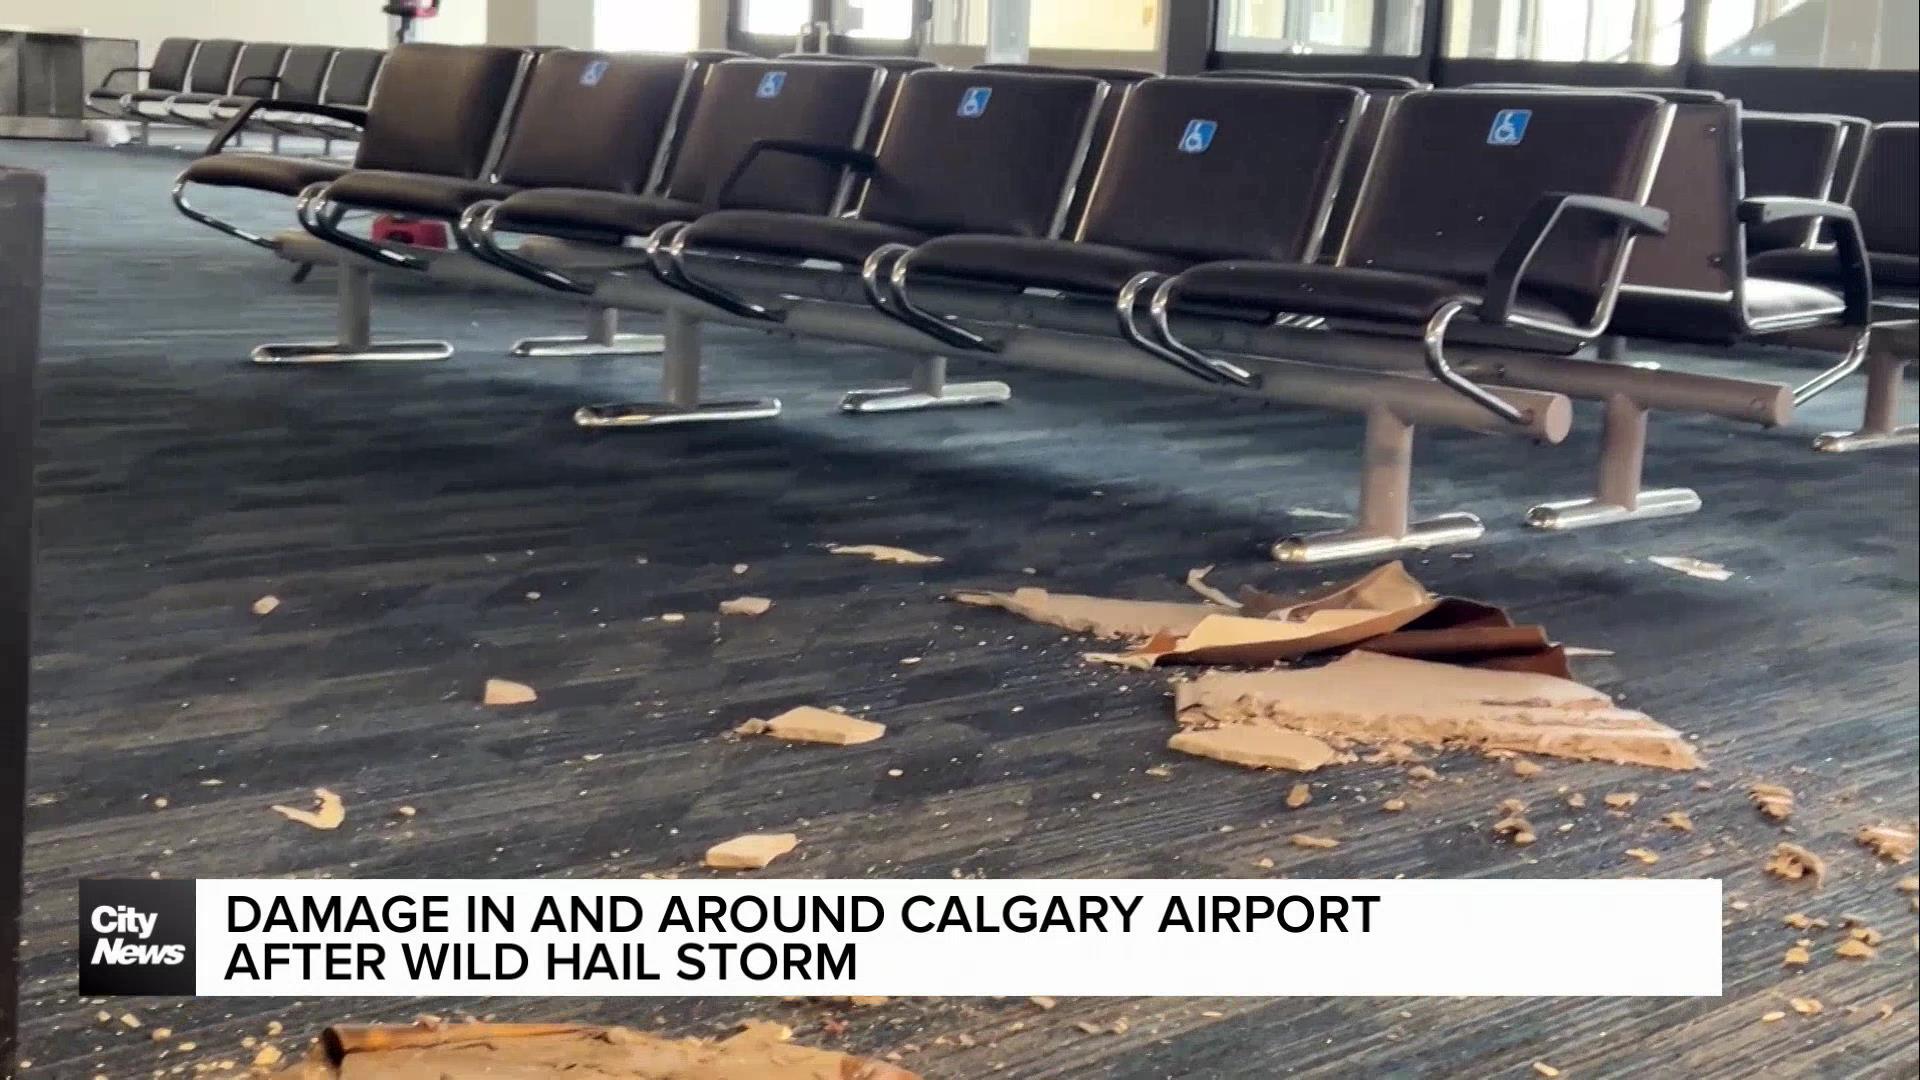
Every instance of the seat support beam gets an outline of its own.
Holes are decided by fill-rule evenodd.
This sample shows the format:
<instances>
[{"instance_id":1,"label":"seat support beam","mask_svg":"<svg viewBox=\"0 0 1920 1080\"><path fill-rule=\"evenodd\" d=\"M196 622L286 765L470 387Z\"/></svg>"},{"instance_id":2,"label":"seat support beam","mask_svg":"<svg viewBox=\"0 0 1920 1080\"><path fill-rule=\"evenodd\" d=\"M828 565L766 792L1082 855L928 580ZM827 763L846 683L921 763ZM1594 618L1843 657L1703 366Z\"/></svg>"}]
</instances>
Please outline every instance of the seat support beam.
<instances>
[{"instance_id":1,"label":"seat support beam","mask_svg":"<svg viewBox=\"0 0 1920 1080\"><path fill-rule=\"evenodd\" d=\"M928 409L1000 404L1009 401L1013 392L1007 383L999 381L947 383L947 358L939 355L917 357L909 385L901 387L889 387L851 390L844 395L840 404L841 411L858 414L903 412Z\"/></svg>"},{"instance_id":2,"label":"seat support beam","mask_svg":"<svg viewBox=\"0 0 1920 1080\"><path fill-rule=\"evenodd\" d=\"M578 336L530 337L517 342L510 348L511 355L523 358L577 358L654 355L665 350L665 336L656 334L625 333L619 332L619 311L611 307L595 307L588 310L586 332Z\"/></svg>"},{"instance_id":3,"label":"seat support beam","mask_svg":"<svg viewBox=\"0 0 1920 1080\"><path fill-rule=\"evenodd\" d=\"M703 401L701 395L701 322L695 315L676 307L666 312L663 344L662 397L655 401L593 404L580 407L574 414L575 425L589 429L619 429L772 418L779 415L782 407L778 399L768 398Z\"/></svg>"},{"instance_id":4,"label":"seat support beam","mask_svg":"<svg viewBox=\"0 0 1920 1080\"><path fill-rule=\"evenodd\" d=\"M451 344L442 340L411 340L374 342L371 330L371 268L363 262L342 260L338 262L337 336L333 342L309 342L259 345L251 353L252 362L265 365L365 362L395 362L445 360L454 353Z\"/></svg>"},{"instance_id":5,"label":"seat support beam","mask_svg":"<svg viewBox=\"0 0 1920 1080\"><path fill-rule=\"evenodd\" d=\"M1381 556L1449 544L1470 542L1484 536L1485 528L1477 516L1459 511L1416 522L1411 520L1411 487L1414 426L1384 406L1375 406L1366 412L1361 489L1355 526L1344 530L1289 536L1272 545L1271 556L1278 562L1309 564Z\"/></svg>"},{"instance_id":6,"label":"seat support beam","mask_svg":"<svg viewBox=\"0 0 1920 1080\"><path fill-rule=\"evenodd\" d=\"M1690 488L1643 489L1643 475L1648 425L1649 407L1629 395L1617 394L1608 397L1604 406L1602 444L1597 473L1596 493L1589 497L1543 503L1530 508L1526 520L1530 526L1541 529L1566 530L1626 521L1684 515L1698 511L1702 505L1701 497Z\"/></svg>"}]
</instances>

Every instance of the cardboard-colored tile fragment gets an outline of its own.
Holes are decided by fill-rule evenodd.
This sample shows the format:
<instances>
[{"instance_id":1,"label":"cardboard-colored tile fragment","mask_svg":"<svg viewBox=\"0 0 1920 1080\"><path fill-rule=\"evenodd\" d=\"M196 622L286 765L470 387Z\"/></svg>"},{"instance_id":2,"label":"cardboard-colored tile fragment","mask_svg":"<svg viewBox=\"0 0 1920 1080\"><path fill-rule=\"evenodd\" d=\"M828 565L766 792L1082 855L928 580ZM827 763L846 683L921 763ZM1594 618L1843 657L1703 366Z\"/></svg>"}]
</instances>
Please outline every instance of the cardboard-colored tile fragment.
<instances>
[{"instance_id":1,"label":"cardboard-colored tile fragment","mask_svg":"<svg viewBox=\"0 0 1920 1080\"><path fill-rule=\"evenodd\" d=\"M1294 846L1299 848L1324 850L1338 847L1340 842L1336 839L1308 834L1293 834L1288 841Z\"/></svg>"},{"instance_id":2,"label":"cardboard-colored tile fragment","mask_svg":"<svg viewBox=\"0 0 1920 1080\"><path fill-rule=\"evenodd\" d=\"M1493 826L1495 835L1507 838L1516 845L1523 846L1533 844L1538 839L1532 825L1524 818L1516 814L1502 819Z\"/></svg>"},{"instance_id":3,"label":"cardboard-colored tile fragment","mask_svg":"<svg viewBox=\"0 0 1920 1080\"><path fill-rule=\"evenodd\" d=\"M883 545L864 544L860 545L845 545L833 544L826 549L832 554L870 558L874 561L905 565L927 565L945 562L942 556L929 555L907 549Z\"/></svg>"},{"instance_id":4,"label":"cardboard-colored tile fragment","mask_svg":"<svg viewBox=\"0 0 1920 1080\"><path fill-rule=\"evenodd\" d=\"M802 706L787 711L765 722L762 729L765 734L784 740L842 746L858 745L874 741L884 736L887 730L884 724L854 717L841 713L809 706Z\"/></svg>"},{"instance_id":5,"label":"cardboard-colored tile fragment","mask_svg":"<svg viewBox=\"0 0 1920 1080\"><path fill-rule=\"evenodd\" d=\"M1795 997L1789 1000L1789 1005L1795 1012L1806 1016L1817 1015L1824 1012L1824 1005L1819 999Z\"/></svg>"},{"instance_id":6,"label":"cardboard-colored tile fragment","mask_svg":"<svg viewBox=\"0 0 1920 1080\"><path fill-rule=\"evenodd\" d=\"M755 617L765 614L773 605L772 599L754 596L743 596L721 602L719 612L724 615Z\"/></svg>"},{"instance_id":7,"label":"cardboard-colored tile fragment","mask_svg":"<svg viewBox=\"0 0 1920 1080\"><path fill-rule=\"evenodd\" d=\"M1662 822L1671 828L1677 831L1690 833L1696 830L1690 815L1683 811L1672 811L1662 817Z\"/></svg>"},{"instance_id":8,"label":"cardboard-colored tile fragment","mask_svg":"<svg viewBox=\"0 0 1920 1080\"><path fill-rule=\"evenodd\" d=\"M1237 724L1213 728L1193 728L1176 733L1167 744L1171 750L1253 768L1306 772L1343 759L1342 755L1326 742L1307 734Z\"/></svg>"},{"instance_id":9,"label":"cardboard-colored tile fragment","mask_svg":"<svg viewBox=\"0 0 1920 1080\"><path fill-rule=\"evenodd\" d=\"M1609 809L1626 810L1636 805L1640 799L1640 795L1636 792L1618 792L1607 794L1603 800Z\"/></svg>"},{"instance_id":10,"label":"cardboard-colored tile fragment","mask_svg":"<svg viewBox=\"0 0 1920 1080\"><path fill-rule=\"evenodd\" d=\"M1215 568L1210 565L1189 570L1184 581L1189 588L1209 601L1230 609L1237 609L1241 606L1240 602L1208 583L1205 577Z\"/></svg>"},{"instance_id":11,"label":"cardboard-colored tile fragment","mask_svg":"<svg viewBox=\"0 0 1920 1080\"><path fill-rule=\"evenodd\" d=\"M1804 946L1795 944L1788 949L1782 959L1783 966L1794 967L1804 967L1811 963L1811 956L1809 950Z\"/></svg>"},{"instance_id":12,"label":"cardboard-colored tile fragment","mask_svg":"<svg viewBox=\"0 0 1920 1080\"><path fill-rule=\"evenodd\" d=\"M258 598L251 606L251 610L254 615L263 617L272 613L281 605L280 599L276 596L270 594Z\"/></svg>"},{"instance_id":13,"label":"cardboard-colored tile fragment","mask_svg":"<svg viewBox=\"0 0 1920 1080\"><path fill-rule=\"evenodd\" d=\"M1874 947L1861 940L1854 938L1848 938L1840 943L1835 950L1836 955L1846 959L1863 960L1873 958L1876 954Z\"/></svg>"},{"instance_id":14,"label":"cardboard-colored tile fragment","mask_svg":"<svg viewBox=\"0 0 1920 1080\"><path fill-rule=\"evenodd\" d=\"M1003 609L1036 622L1102 638L1144 640L1163 634L1185 635L1203 619L1220 611L1216 606L1195 603L1124 600L1053 592L1035 586L1007 592L970 591L954 593L952 598L959 603Z\"/></svg>"},{"instance_id":15,"label":"cardboard-colored tile fragment","mask_svg":"<svg viewBox=\"0 0 1920 1080\"><path fill-rule=\"evenodd\" d=\"M1862 827L1856 835L1856 841L1871 850L1881 859L1895 863L1905 863L1914 857L1920 837L1914 828L1881 824Z\"/></svg>"},{"instance_id":16,"label":"cardboard-colored tile fragment","mask_svg":"<svg viewBox=\"0 0 1920 1080\"><path fill-rule=\"evenodd\" d=\"M1654 556L1647 559L1650 563L1694 577L1715 582L1723 582L1731 579L1733 572L1719 564L1686 556Z\"/></svg>"},{"instance_id":17,"label":"cardboard-colored tile fragment","mask_svg":"<svg viewBox=\"0 0 1920 1080\"><path fill-rule=\"evenodd\" d=\"M326 1031L306 1064L275 1074L286 1080L443 1080L486 1076L503 1080L559 1080L563 1077L592 1077L596 1080L918 1080L916 1074L892 1064L791 1043L792 1031L783 1025L754 1021L726 1040L672 1039L622 1028L557 1025L423 1022L409 1027L337 1026Z\"/></svg>"},{"instance_id":18,"label":"cardboard-colored tile fragment","mask_svg":"<svg viewBox=\"0 0 1920 1080\"><path fill-rule=\"evenodd\" d=\"M1297 809L1305 806L1311 801L1312 795L1311 785L1304 783L1296 783L1290 790L1285 800L1285 805L1292 809Z\"/></svg>"},{"instance_id":19,"label":"cardboard-colored tile fragment","mask_svg":"<svg viewBox=\"0 0 1920 1080\"><path fill-rule=\"evenodd\" d=\"M537 692L528 685L505 679L491 678L486 681L483 692L483 704L489 706L510 706L531 703L537 700Z\"/></svg>"},{"instance_id":20,"label":"cardboard-colored tile fragment","mask_svg":"<svg viewBox=\"0 0 1920 1080\"><path fill-rule=\"evenodd\" d=\"M1532 1069L1537 1075L1551 1080L1561 1075L1561 1070L1545 1062L1537 1061L1532 1063Z\"/></svg>"},{"instance_id":21,"label":"cardboard-colored tile fragment","mask_svg":"<svg viewBox=\"0 0 1920 1080\"><path fill-rule=\"evenodd\" d=\"M1759 1020L1764 1023L1770 1023L1777 1022L1784 1019L1787 1015L1784 1011L1776 1010L1772 1010L1763 1013Z\"/></svg>"},{"instance_id":22,"label":"cardboard-colored tile fragment","mask_svg":"<svg viewBox=\"0 0 1920 1080\"><path fill-rule=\"evenodd\" d=\"M1909 894L1920 893L1920 875L1910 875L1899 880L1896 884L1896 889L1901 892Z\"/></svg>"},{"instance_id":23,"label":"cardboard-colored tile fragment","mask_svg":"<svg viewBox=\"0 0 1920 1080\"><path fill-rule=\"evenodd\" d=\"M1626 850L1625 855L1646 865L1656 864L1660 858L1658 854L1643 848L1634 848Z\"/></svg>"},{"instance_id":24,"label":"cardboard-colored tile fragment","mask_svg":"<svg viewBox=\"0 0 1920 1080\"><path fill-rule=\"evenodd\" d=\"M315 788L316 807L311 810L274 804L271 809L289 820L320 830L329 831L338 829L344 821L346 814L343 800L339 795L325 788Z\"/></svg>"},{"instance_id":25,"label":"cardboard-colored tile fragment","mask_svg":"<svg viewBox=\"0 0 1920 1080\"><path fill-rule=\"evenodd\" d=\"M1764 868L1767 872L1783 879L1795 881L1806 880L1817 886L1821 884L1826 872L1825 862L1820 856L1797 844L1784 842L1777 844Z\"/></svg>"},{"instance_id":26,"label":"cardboard-colored tile fragment","mask_svg":"<svg viewBox=\"0 0 1920 1080\"><path fill-rule=\"evenodd\" d=\"M762 869L775 860L793 851L798 845L798 837L793 834L747 834L715 845L706 851L703 861L707 867L717 869L752 870Z\"/></svg>"},{"instance_id":27,"label":"cardboard-colored tile fragment","mask_svg":"<svg viewBox=\"0 0 1920 1080\"><path fill-rule=\"evenodd\" d=\"M1755 783L1749 787L1749 797L1754 806L1765 816L1775 821L1786 821L1791 815L1794 808L1794 795L1790 790L1782 786L1768 783Z\"/></svg>"},{"instance_id":28,"label":"cardboard-colored tile fragment","mask_svg":"<svg viewBox=\"0 0 1920 1080\"><path fill-rule=\"evenodd\" d=\"M1684 770L1701 765L1693 746L1679 733L1638 712L1615 707L1608 696L1572 681L1530 673L1468 668L1355 651L1319 668L1242 673L1208 672L1175 688L1176 718L1183 724L1259 725L1315 735L1338 745L1404 743L1437 747L1459 747Z\"/></svg>"}]
</instances>

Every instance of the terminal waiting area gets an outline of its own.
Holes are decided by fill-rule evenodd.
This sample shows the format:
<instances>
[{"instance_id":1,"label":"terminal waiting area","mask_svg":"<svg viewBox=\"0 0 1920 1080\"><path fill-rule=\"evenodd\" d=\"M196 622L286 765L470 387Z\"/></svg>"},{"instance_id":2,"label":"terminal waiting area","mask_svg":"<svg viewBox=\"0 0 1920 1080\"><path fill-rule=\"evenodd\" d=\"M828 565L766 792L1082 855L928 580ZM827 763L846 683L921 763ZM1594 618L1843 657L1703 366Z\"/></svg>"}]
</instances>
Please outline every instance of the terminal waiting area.
<instances>
[{"instance_id":1,"label":"terminal waiting area","mask_svg":"<svg viewBox=\"0 0 1920 1080\"><path fill-rule=\"evenodd\" d=\"M20 1077L270 1074L330 1025L442 1020L616 1026L712 1055L709 1072L655 1073L544 1043L516 1075L953 1077L1471 1075L1899 1076L1917 1068L1913 856L1920 787L1920 440L1911 367L1920 354L1920 172L1911 2L1841 3L1626 2L1629 58L1540 51L1611 20L1610 4L1153 2L1145 49L999 48L965 16L1027 5L953 2L895 5L808 2L798 37L751 2L702 1L690 40L451 35L452 6L360 3L372 34L251 42L239 26L140 41L141 63L95 73L76 100L89 142L0 141L0 176L44 176L44 255L0 248L41 305L32 479L37 520L16 1053ZM731 876L773 878L1720 878L1726 896L1719 999L90 1000L70 976L75 878ZM311 1051L347 1077L395 1044L338 1026ZM445 1076L468 1069L530 1028L446 1037ZM1326 747L1324 759L1232 737L1253 728ZM752 1064L804 1048L816 1073ZM1522 8L1532 36L1484 10Z\"/></svg>"}]
</instances>

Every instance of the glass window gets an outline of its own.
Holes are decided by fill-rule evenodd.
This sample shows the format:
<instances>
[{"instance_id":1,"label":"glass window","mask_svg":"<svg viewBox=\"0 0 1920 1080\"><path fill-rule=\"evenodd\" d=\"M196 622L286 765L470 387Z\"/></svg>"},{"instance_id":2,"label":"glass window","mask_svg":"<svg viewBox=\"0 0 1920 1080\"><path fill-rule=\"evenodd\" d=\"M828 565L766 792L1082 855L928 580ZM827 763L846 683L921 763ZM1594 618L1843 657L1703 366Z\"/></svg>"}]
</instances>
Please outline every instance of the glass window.
<instances>
[{"instance_id":1,"label":"glass window","mask_svg":"<svg viewBox=\"0 0 1920 1080\"><path fill-rule=\"evenodd\" d=\"M1218 24L1218 48L1222 51L1305 54L1359 55L1419 55L1421 51L1426 0L1221 0Z\"/></svg>"},{"instance_id":2,"label":"glass window","mask_svg":"<svg viewBox=\"0 0 1920 1080\"><path fill-rule=\"evenodd\" d=\"M789 36L796 35L802 26L812 21L814 17L813 0L740 0L740 17L739 30L747 34Z\"/></svg>"},{"instance_id":3,"label":"glass window","mask_svg":"<svg viewBox=\"0 0 1920 1080\"><path fill-rule=\"evenodd\" d=\"M1676 64L1680 58L1686 0L1462 0L1450 6L1446 38L1446 56L1460 58L1599 63Z\"/></svg>"},{"instance_id":4,"label":"glass window","mask_svg":"<svg viewBox=\"0 0 1920 1080\"><path fill-rule=\"evenodd\" d=\"M683 52L698 48L700 0L656 0L646 5L633 4L628 0L596 0L594 8L593 47L608 51Z\"/></svg>"},{"instance_id":5,"label":"glass window","mask_svg":"<svg viewBox=\"0 0 1920 1080\"><path fill-rule=\"evenodd\" d=\"M1057 49L1102 51L1152 52L1159 49L1160 0L1030 0L1029 45L1030 49Z\"/></svg>"},{"instance_id":6,"label":"glass window","mask_svg":"<svg viewBox=\"0 0 1920 1080\"><path fill-rule=\"evenodd\" d=\"M963 45L982 46L988 42L988 14L991 0L934 0L927 38L934 45Z\"/></svg>"},{"instance_id":7,"label":"glass window","mask_svg":"<svg viewBox=\"0 0 1920 1080\"><path fill-rule=\"evenodd\" d=\"M1785 67L1914 70L1920 49L1920 0L1710 0L1703 28L1703 54L1710 63Z\"/></svg>"},{"instance_id":8,"label":"glass window","mask_svg":"<svg viewBox=\"0 0 1920 1080\"><path fill-rule=\"evenodd\" d=\"M857 39L904 41L913 38L916 0L834 0L832 21L835 32Z\"/></svg>"}]
</instances>

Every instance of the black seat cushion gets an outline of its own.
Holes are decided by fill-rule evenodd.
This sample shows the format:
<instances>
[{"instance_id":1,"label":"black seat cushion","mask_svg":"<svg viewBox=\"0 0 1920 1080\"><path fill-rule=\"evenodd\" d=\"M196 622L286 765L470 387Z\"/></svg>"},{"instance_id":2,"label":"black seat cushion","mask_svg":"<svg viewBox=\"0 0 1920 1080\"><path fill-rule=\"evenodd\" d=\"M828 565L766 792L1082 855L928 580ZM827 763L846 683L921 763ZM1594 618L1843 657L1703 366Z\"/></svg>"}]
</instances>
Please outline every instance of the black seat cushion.
<instances>
[{"instance_id":1,"label":"black seat cushion","mask_svg":"<svg viewBox=\"0 0 1920 1080\"><path fill-rule=\"evenodd\" d=\"M1626 287L1620 290L1608 331L1627 336L1721 344L1736 342L1748 336L1750 327L1741 325L1741 312L1719 295L1700 293L1681 293ZM1841 295L1813 285L1774 278L1747 277L1744 287L1746 321L1761 330L1788 328L1821 323L1839 314L1845 308Z\"/></svg>"},{"instance_id":2,"label":"black seat cushion","mask_svg":"<svg viewBox=\"0 0 1920 1080\"><path fill-rule=\"evenodd\" d=\"M917 244L928 238L923 233L897 226L854 219L753 210L720 211L700 217L684 235L688 247L699 249L721 249L831 261L857 266L875 250L889 243Z\"/></svg>"},{"instance_id":3,"label":"black seat cushion","mask_svg":"<svg viewBox=\"0 0 1920 1080\"><path fill-rule=\"evenodd\" d=\"M328 186L327 199L337 204L404 214L414 214L451 220L458 219L468 205L486 199L500 199L512 194L515 189L489 182L456 177L375 170L353 170Z\"/></svg>"},{"instance_id":4,"label":"black seat cushion","mask_svg":"<svg viewBox=\"0 0 1920 1080\"><path fill-rule=\"evenodd\" d=\"M1829 285L1839 284L1841 277L1839 261L1831 248L1793 248L1763 252L1748 261L1749 272L1756 275ZM1920 288L1920 259L1909 255L1872 253L1868 256L1875 289L1887 288L1901 290Z\"/></svg>"},{"instance_id":5,"label":"black seat cushion","mask_svg":"<svg viewBox=\"0 0 1920 1080\"><path fill-rule=\"evenodd\" d=\"M567 188L545 188L518 193L505 199L494 213L497 227L518 232L567 235L596 234L614 242L625 236L645 236L668 222L693 220L702 213L698 204L661 197L636 196L598 190Z\"/></svg>"},{"instance_id":6,"label":"black seat cushion","mask_svg":"<svg viewBox=\"0 0 1920 1080\"><path fill-rule=\"evenodd\" d=\"M971 234L937 238L917 247L911 259L911 272L1012 285L1113 296L1135 275L1144 271L1176 273L1190 265L1190 260L1181 257L1105 245L1044 239Z\"/></svg>"},{"instance_id":7,"label":"black seat cushion","mask_svg":"<svg viewBox=\"0 0 1920 1080\"><path fill-rule=\"evenodd\" d=\"M181 179L211 186L235 187L294 196L313 183L336 180L350 171L347 166L311 158L293 158L245 154L219 154L194 160L181 175Z\"/></svg>"},{"instance_id":8,"label":"black seat cushion","mask_svg":"<svg viewBox=\"0 0 1920 1080\"><path fill-rule=\"evenodd\" d=\"M1291 313L1422 326L1439 308L1455 300L1478 302L1483 294L1479 288L1441 277L1367 268L1232 261L1204 264L1182 275L1177 293L1177 303L1254 309L1270 314ZM1523 292L1513 310L1534 320L1571 329L1581 325L1582 317L1541 297Z\"/></svg>"}]
</instances>

